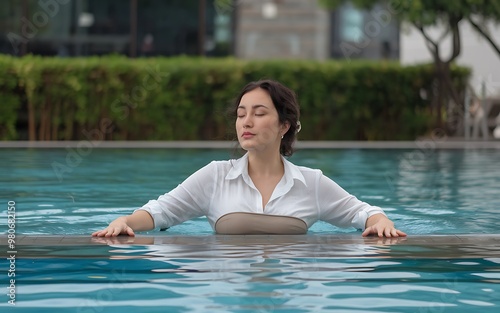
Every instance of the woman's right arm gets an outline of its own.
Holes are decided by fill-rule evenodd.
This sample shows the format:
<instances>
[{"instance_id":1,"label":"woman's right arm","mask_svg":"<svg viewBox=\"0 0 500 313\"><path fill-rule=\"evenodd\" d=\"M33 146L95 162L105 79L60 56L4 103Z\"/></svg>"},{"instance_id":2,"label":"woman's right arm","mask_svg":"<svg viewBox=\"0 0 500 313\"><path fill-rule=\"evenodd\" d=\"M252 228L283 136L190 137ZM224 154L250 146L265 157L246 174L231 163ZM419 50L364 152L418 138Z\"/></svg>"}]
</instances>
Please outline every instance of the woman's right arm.
<instances>
[{"instance_id":1,"label":"woman's right arm","mask_svg":"<svg viewBox=\"0 0 500 313\"><path fill-rule=\"evenodd\" d=\"M215 184L216 170L216 161L211 163L197 171L190 176L181 184L169 192L161 196L156 200L151 200L142 207L130 215L120 217L109 224L107 228L91 233L95 237L114 237L120 235L124 235L135 236L134 231L145 231L154 229L156 227L170 227L199 216L203 216L205 213L204 207L210 202Z\"/></svg>"},{"instance_id":2,"label":"woman's right arm","mask_svg":"<svg viewBox=\"0 0 500 313\"><path fill-rule=\"evenodd\" d=\"M149 213L144 210L136 210L133 214L125 216L121 216L110 223L107 228L92 233L92 236L97 237L114 237L120 235L124 235L135 236L134 231L141 231L152 230L154 227L154 223L153 219Z\"/></svg>"}]
</instances>

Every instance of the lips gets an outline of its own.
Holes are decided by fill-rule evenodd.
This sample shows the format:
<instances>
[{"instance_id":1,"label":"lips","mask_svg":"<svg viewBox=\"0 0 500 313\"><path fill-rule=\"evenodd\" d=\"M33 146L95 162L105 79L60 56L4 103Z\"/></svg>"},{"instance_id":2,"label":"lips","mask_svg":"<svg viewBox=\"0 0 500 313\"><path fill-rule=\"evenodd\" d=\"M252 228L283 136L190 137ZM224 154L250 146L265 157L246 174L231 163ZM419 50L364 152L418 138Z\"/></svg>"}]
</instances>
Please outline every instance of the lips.
<instances>
[{"instance_id":1,"label":"lips","mask_svg":"<svg viewBox=\"0 0 500 313\"><path fill-rule=\"evenodd\" d=\"M256 135L250 132L244 132L241 137L246 139L251 138Z\"/></svg>"}]
</instances>

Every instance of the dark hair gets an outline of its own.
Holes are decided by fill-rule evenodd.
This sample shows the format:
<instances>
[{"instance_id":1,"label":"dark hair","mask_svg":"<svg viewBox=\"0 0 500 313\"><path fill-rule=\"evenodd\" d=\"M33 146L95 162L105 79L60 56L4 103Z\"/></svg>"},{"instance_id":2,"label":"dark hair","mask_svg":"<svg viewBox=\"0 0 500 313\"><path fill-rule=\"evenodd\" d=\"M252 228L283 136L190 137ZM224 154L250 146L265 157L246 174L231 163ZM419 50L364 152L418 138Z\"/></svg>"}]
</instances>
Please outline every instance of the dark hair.
<instances>
[{"instance_id":1,"label":"dark hair","mask_svg":"<svg viewBox=\"0 0 500 313\"><path fill-rule=\"evenodd\" d=\"M283 124L287 121L290 125L289 129L281 141L280 152L283 156L290 156L294 153L293 145L296 139L297 133L300 128L299 117L300 119L300 108L295 93L290 89L277 81L269 80L260 80L258 81L250 82L245 86L237 97L230 111L231 117L236 118L237 114L237 109L242 97L247 93L258 88L265 90L268 92L278 113L280 123Z\"/></svg>"}]
</instances>

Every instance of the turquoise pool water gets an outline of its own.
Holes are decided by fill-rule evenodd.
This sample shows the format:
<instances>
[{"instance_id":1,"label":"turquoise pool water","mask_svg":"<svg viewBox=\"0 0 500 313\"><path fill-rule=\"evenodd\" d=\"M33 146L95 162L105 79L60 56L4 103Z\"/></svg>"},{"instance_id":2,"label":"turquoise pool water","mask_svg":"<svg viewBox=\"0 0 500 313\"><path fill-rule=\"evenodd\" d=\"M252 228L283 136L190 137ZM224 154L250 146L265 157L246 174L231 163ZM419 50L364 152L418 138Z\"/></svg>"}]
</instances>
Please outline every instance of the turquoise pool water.
<instances>
[{"instance_id":1,"label":"turquoise pool water","mask_svg":"<svg viewBox=\"0 0 500 313\"><path fill-rule=\"evenodd\" d=\"M226 150L168 149L95 149L89 154L78 159L67 149L2 149L0 167L0 197L4 202L15 201L17 209L17 232L25 234L88 234L104 226L116 217L130 212L171 189L193 172L212 160L230 158L231 152ZM309 150L299 151L290 159L297 164L318 168L348 191L366 202L383 207L400 228L412 234L497 233L500 222L499 192L500 180L500 150L436 150L423 153L413 150L372 150L351 149L347 150ZM211 234L212 230L204 217L172 228L168 232L175 234ZM338 229L326 223L317 223L311 229L311 233L353 233L355 229ZM2 219L0 225L6 225L7 221Z\"/></svg>"},{"instance_id":2,"label":"turquoise pool water","mask_svg":"<svg viewBox=\"0 0 500 313\"><path fill-rule=\"evenodd\" d=\"M398 226L411 235L406 239L389 240L363 239L355 229L339 229L325 223L317 223L305 236L215 236L206 220L200 218L172 228L165 232L151 231L134 238L121 237L109 240L89 237L90 233L174 187L196 169L215 159L227 159L230 154L227 150L189 149L96 149L80 159L71 159L71 154L66 149L0 149L0 197L3 202L0 242L5 249L1 252L0 269L3 276L11 267L7 243L7 202L16 201L16 307L10 306L6 293L0 294L0 311L5 312L344 312L498 312L500 308L500 245L499 224L500 150L436 150L417 155L415 150L301 150L291 158L295 163L321 169L347 190L369 203L383 207Z\"/></svg>"},{"instance_id":3,"label":"turquoise pool water","mask_svg":"<svg viewBox=\"0 0 500 313\"><path fill-rule=\"evenodd\" d=\"M122 237L116 240L92 239L88 237L31 237L23 244L18 244L16 308L10 306L5 295L0 295L0 311L7 312L198 312L343 312L351 313L366 312L497 312L500 307L500 237L414 236L405 240L386 242L373 238L366 239L344 235L261 236L175 236L137 237L132 240ZM5 258L1 257L0 269L6 272Z\"/></svg>"}]
</instances>

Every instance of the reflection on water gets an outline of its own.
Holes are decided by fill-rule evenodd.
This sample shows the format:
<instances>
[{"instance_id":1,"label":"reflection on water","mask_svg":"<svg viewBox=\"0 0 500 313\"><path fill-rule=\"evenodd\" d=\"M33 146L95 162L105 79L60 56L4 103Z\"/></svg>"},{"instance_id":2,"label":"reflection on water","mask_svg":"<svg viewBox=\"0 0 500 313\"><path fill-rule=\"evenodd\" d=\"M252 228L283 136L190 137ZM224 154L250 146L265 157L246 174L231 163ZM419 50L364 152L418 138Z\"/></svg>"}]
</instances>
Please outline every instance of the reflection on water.
<instances>
[{"instance_id":1,"label":"reflection on water","mask_svg":"<svg viewBox=\"0 0 500 313\"><path fill-rule=\"evenodd\" d=\"M500 250L497 244L485 248L480 245L437 240L435 245L425 244L417 239L379 240L375 238L360 239L358 243L343 242L341 237L305 236L295 238L277 237L274 241L264 237L171 237L143 237L95 238L93 244L53 246L47 245L20 245L16 267L20 270L16 311L25 312L36 308L37 312L61 312L70 308L85 312L120 312L133 308L134 312L176 312L199 311L222 312L491 312L496 312L500 303ZM6 307L6 301L2 301L0 307ZM5 271L5 258L1 264Z\"/></svg>"}]
</instances>

